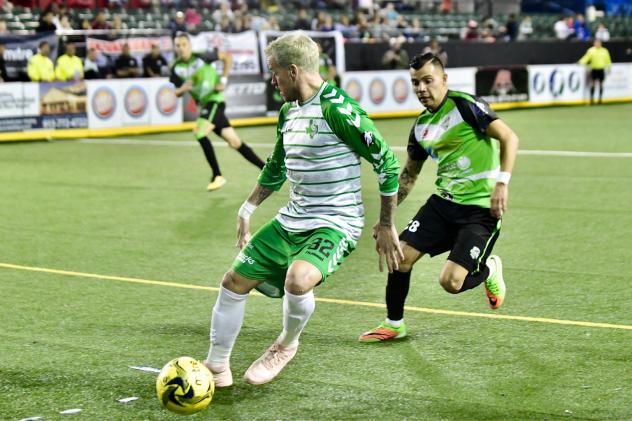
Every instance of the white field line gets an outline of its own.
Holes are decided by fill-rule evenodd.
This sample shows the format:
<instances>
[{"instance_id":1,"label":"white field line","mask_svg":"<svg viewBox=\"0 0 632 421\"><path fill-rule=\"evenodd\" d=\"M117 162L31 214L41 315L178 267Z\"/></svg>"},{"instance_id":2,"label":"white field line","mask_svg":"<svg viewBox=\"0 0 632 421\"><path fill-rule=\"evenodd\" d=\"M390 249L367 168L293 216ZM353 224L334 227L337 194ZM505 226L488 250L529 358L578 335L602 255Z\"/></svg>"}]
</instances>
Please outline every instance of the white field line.
<instances>
[{"instance_id":1,"label":"white field line","mask_svg":"<svg viewBox=\"0 0 632 421\"><path fill-rule=\"evenodd\" d=\"M80 143L97 144L157 146L197 146L199 142L193 141L179 141L157 140L145 140L126 138L115 138L105 139L95 138L93 139L85 139L79 140ZM538 150L519 150L517 154L524 155L570 157L612 158L632 158L632 152L599 152L577 151ZM265 148L274 148L274 143L249 143L250 146ZM393 151L406 151L406 147L402 146L390 146ZM212 143L217 147L228 147L226 142L216 141Z\"/></svg>"}]
</instances>

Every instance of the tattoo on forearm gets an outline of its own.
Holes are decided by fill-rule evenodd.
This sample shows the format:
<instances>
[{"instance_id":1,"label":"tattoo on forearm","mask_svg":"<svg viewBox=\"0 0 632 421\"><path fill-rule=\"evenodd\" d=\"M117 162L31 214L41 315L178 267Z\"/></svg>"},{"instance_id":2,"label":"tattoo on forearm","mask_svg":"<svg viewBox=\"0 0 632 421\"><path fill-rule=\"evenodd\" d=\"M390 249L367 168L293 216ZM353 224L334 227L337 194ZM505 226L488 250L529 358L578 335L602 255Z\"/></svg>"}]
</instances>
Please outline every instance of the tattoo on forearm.
<instances>
[{"instance_id":1,"label":"tattoo on forearm","mask_svg":"<svg viewBox=\"0 0 632 421\"><path fill-rule=\"evenodd\" d=\"M394 211L396 208L396 200L394 195L392 196L381 196L381 205L379 223L383 226L388 226L394 224Z\"/></svg>"},{"instance_id":2,"label":"tattoo on forearm","mask_svg":"<svg viewBox=\"0 0 632 421\"><path fill-rule=\"evenodd\" d=\"M414 186L418 175L421 169L422 163L417 161L411 161L409 160L406 164L401 173L398 180L399 186L397 197L397 205L401 204L408 195Z\"/></svg>"},{"instance_id":3,"label":"tattoo on forearm","mask_svg":"<svg viewBox=\"0 0 632 421\"><path fill-rule=\"evenodd\" d=\"M257 184L251 193L248 199L249 202L254 204L258 206L268 197L274 192L272 189Z\"/></svg>"}]
</instances>

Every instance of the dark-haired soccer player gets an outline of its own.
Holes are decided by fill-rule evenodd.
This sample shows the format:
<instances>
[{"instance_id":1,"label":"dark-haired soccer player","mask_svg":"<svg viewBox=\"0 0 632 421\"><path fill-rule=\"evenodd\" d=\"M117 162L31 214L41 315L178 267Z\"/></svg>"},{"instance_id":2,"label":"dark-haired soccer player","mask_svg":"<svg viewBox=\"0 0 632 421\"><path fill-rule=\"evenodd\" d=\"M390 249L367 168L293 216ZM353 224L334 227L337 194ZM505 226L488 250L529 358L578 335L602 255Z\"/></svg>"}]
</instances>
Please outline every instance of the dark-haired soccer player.
<instances>
[{"instance_id":1,"label":"dark-haired soccer player","mask_svg":"<svg viewBox=\"0 0 632 421\"><path fill-rule=\"evenodd\" d=\"M376 328L360 336L359 340L365 342L377 342L406 337L406 329L403 318L405 300L409 290L412 266L425 254L432 256L451 251L439 277L440 284L446 291L454 294L463 292L484 283L487 298L492 309L497 309L502 305L505 295L505 284L503 280L501 258L490 254L499 234L502 215L507 210L508 186L519 143L518 137L490 108L486 101L468 94L449 90L447 84L448 77L439 58L431 53L414 56L410 64L411 81L416 95L425 108L415 121L409 136L407 162L399 177L398 204L405 199L413 187L424 162L429 156L437 162L436 194L431 196L409 223L400 238L405 259L393 273L389 273L386 290L387 319Z\"/></svg>"},{"instance_id":2,"label":"dark-haired soccer player","mask_svg":"<svg viewBox=\"0 0 632 421\"><path fill-rule=\"evenodd\" d=\"M265 164L251 148L241 141L225 114L224 91L232 60L230 55L223 52L200 55L193 53L190 39L186 33L178 33L174 39L177 58L172 67L170 80L176 87L176 95L181 96L188 91L200 109L200 113L195 131L195 135L203 150L206 158L212 170L212 176L206 190L212 191L221 187L227 182L221 173L214 150L208 136L212 130L251 163L261 169ZM224 63L223 74L220 77L211 63L219 59Z\"/></svg>"}]
</instances>

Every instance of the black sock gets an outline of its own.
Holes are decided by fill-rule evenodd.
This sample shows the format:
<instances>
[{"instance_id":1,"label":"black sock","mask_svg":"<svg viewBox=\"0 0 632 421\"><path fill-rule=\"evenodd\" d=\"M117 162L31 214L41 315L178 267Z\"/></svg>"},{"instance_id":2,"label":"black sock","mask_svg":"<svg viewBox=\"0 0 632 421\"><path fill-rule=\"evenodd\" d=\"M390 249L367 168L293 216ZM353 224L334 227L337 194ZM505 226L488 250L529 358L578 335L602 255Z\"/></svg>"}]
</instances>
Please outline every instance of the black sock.
<instances>
[{"instance_id":1,"label":"black sock","mask_svg":"<svg viewBox=\"0 0 632 421\"><path fill-rule=\"evenodd\" d=\"M590 103L592 104L594 100L593 97L594 99L594 90L595 90L594 86L591 86L590 91Z\"/></svg>"},{"instance_id":2,"label":"black sock","mask_svg":"<svg viewBox=\"0 0 632 421\"><path fill-rule=\"evenodd\" d=\"M197 139L201 146L204 152L206 159L210 166L212 170L212 177L211 181L217 176L221 176L221 173L213 147L210 141L207 137Z\"/></svg>"},{"instance_id":3,"label":"black sock","mask_svg":"<svg viewBox=\"0 0 632 421\"><path fill-rule=\"evenodd\" d=\"M478 272L474 273L469 273L466 277L461 288L458 293L461 293L468 290L476 287L486 280L489 276L490 270L489 272L489 267L484 263L482 267Z\"/></svg>"},{"instance_id":4,"label":"black sock","mask_svg":"<svg viewBox=\"0 0 632 421\"><path fill-rule=\"evenodd\" d=\"M404 272L394 271L393 273L388 275L386 290L386 295L387 315L388 319L395 321L403 319L404 307L405 302L410 286L410 282L411 272Z\"/></svg>"},{"instance_id":5,"label":"black sock","mask_svg":"<svg viewBox=\"0 0 632 421\"><path fill-rule=\"evenodd\" d=\"M261 169L262 169L265 164L255 153L249 146L242 142L242 144L237 150L243 157L254 165Z\"/></svg>"},{"instance_id":6,"label":"black sock","mask_svg":"<svg viewBox=\"0 0 632 421\"><path fill-rule=\"evenodd\" d=\"M599 102L601 105L602 101L603 91L603 87L600 83L599 92Z\"/></svg>"}]
</instances>

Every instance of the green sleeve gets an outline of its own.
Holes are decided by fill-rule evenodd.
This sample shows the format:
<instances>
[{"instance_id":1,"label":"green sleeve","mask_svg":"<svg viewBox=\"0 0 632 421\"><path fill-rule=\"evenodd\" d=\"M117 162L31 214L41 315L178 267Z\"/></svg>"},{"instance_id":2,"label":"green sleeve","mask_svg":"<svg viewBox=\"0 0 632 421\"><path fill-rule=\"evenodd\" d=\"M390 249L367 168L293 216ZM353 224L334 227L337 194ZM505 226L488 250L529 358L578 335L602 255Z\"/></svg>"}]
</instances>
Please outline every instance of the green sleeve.
<instances>
[{"instance_id":1,"label":"green sleeve","mask_svg":"<svg viewBox=\"0 0 632 421\"><path fill-rule=\"evenodd\" d=\"M283 138L281 132L284 122L286 111L290 104L286 103L281 109L279 115L276 132L276 141L273 153L269 156L265 165L259 177L258 182L262 187L266 187L275 191L279 191L286 179L285 156L285 151L283 143Z\"/></svg>"},{"instance_id":2,"label":"green sleeve","mask_svg":"<svg viewBox=\"0 0 632 421\"><path fill-rule=\"evenodd\" d=\"M341 140L352 148L358 154L372 164L374 172L378 175L379 188L382 195L391 195L397 193L399 187L398 184L399 164L397 159L382 136L366 113L356 102L341 94L331 96L337 92L333 89L329 95L331 100L323 100L322 105L324 117L331 129Z\"/></svg>"}]
</instances>

